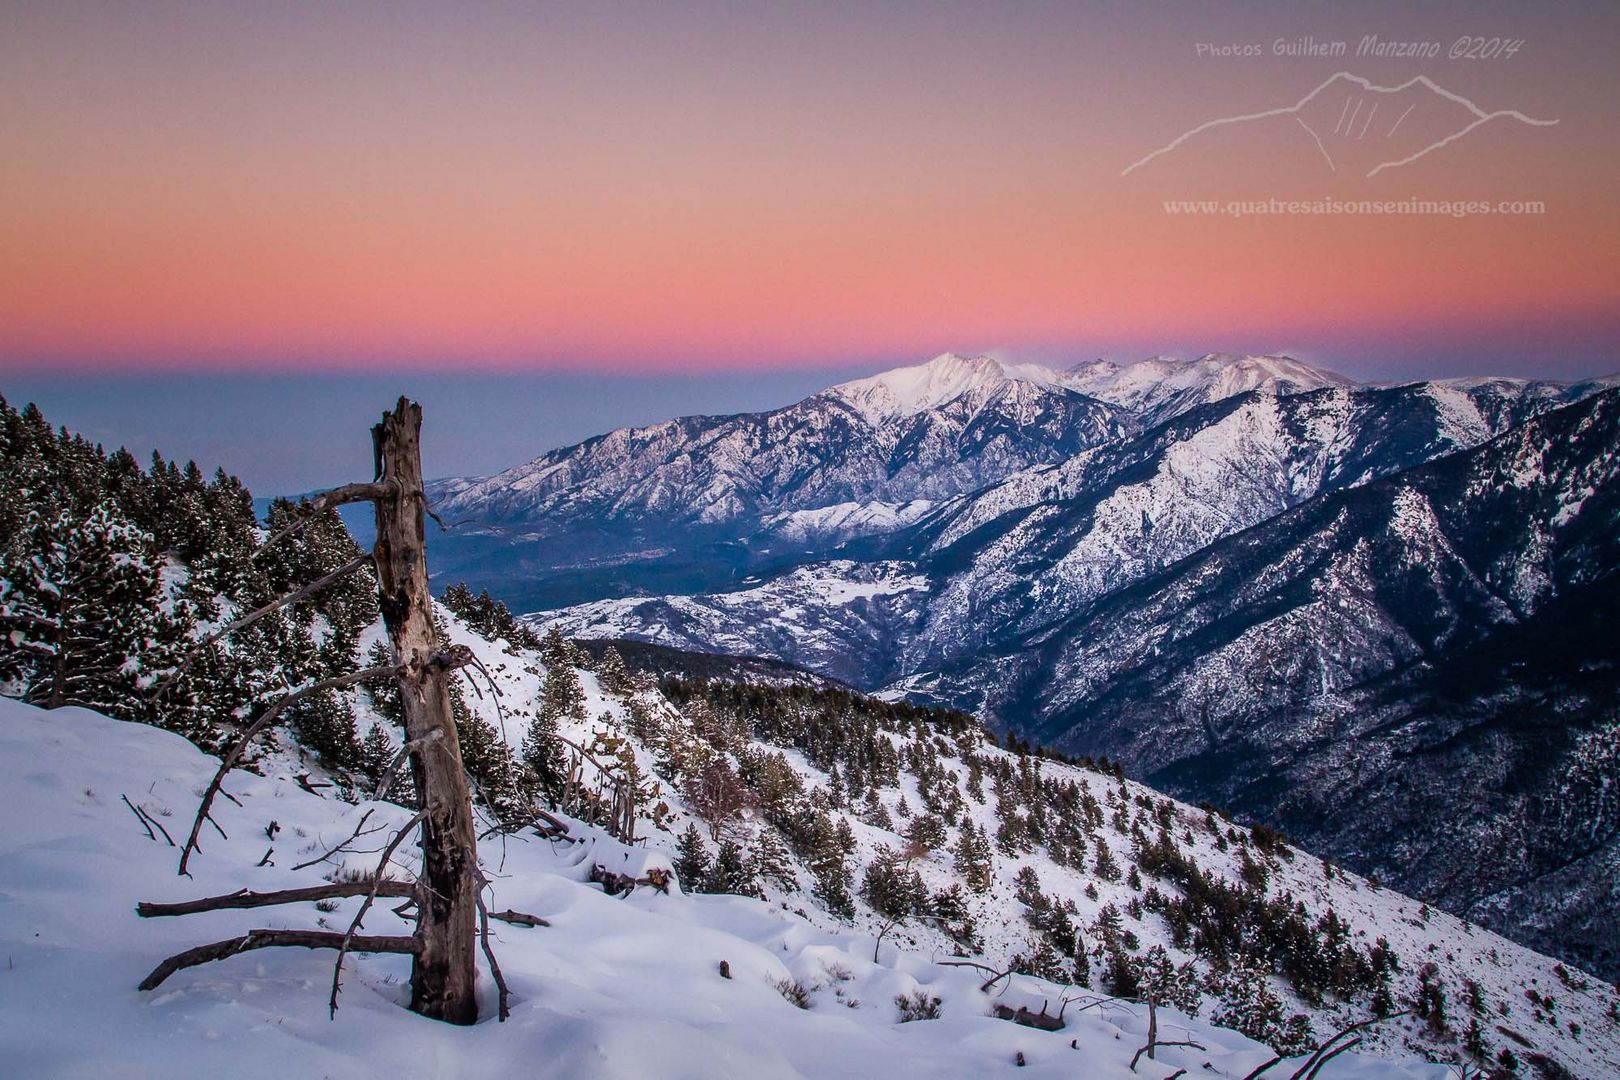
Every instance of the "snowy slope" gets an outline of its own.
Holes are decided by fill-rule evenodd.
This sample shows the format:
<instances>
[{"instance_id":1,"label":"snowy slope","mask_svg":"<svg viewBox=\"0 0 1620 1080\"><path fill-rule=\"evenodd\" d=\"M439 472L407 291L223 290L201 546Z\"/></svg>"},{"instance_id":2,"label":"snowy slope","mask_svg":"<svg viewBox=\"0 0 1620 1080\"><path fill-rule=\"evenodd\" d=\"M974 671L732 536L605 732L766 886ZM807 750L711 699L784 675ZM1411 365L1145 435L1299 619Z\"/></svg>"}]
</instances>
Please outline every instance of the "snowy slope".
<instances>
[{"instance_id":1,"label":"snowy slope","mask_svg":"<svg viewBox=\"0 0 1620 1080\"><path fill-rule=\"evenodd\" d=\"M1140 417L1147 428L1194 408L1256 389L1280 395L1330 387L1349 387L1355 383L1338 373L1310 366L1286 356L1237 355L1213 353L1190 360L1154 356L1122 367L1106 360L1081 364L1070 370L1066 382L1082 392L1129 409Z\"/></svg>"},{"instance_id":2,"label":"snowy slope","mask_svg":"<svg viewBox=\"0 0 1620 1080\"><path fill-rule=\"evenodd\" d=\"M570 634L638 638L724 652L773 656L813 668L832 657L839 666L823 670L869 687L914 677L966 660L1055 623L1231 534L1258 524L1323 492L1348 488L1478 444L1534 411L1556 407L1562 396L1522 384L1487 381L1460 388L1421 384L1384 388L1330 388L1282 396L1258 390L1200 406L1139 436L1087 449L1058 464L1032 467L968 495L941 502L913 524L836 552L837 558L723 592L592 603L535 613L537 625L555 621ZM864 610L850 610L837 584L854 556L927 582L924 595L909 597L901 619L888 612L877 626ZM774 615L786 605L798 614L790 626Z\"/></svg>"},{"instance_id":3,"label":"snowy slope","mask_svg":"<svg viewBox=\"0 0 1620 1080\"><path fill-rule=\"evenodd\" d=\"M700 596L639 597L596 601L562 611L532 616L530 621L542 629L557 625L566 636L625 637L694 651L746 656L794 656L794 663L859 686L885 681L886 659L894 641L914 633L932 587L930 580L909 564L834 560L798 568L757 585L731 592Z\"/></svg>"},{"instance_id":4,"label":"snowy slope","mask_svg":"<svg viewBox=\"0 0 1620 1080\"><path fill-rule=\"evenodd\" d=\"M1180 848L1201 870L1236 886L1253 858L1265 868L1264 896L1292 898L1311 921L1332 912L1348 925L1358 948L1385 938L1401 964L1392 988L1397 1002L1410 1000L1420 967L1432 961L1449 993L1453 1031L1469 1023L1462 987L1477 981L1490 1014L1484 1026L1490 1050L1549 1055L1581 1076L1605 1076L1620 1067L1620 994L1596 980L1562 971L1553 960L1293 849L1267 854L1241 829L1107 773L1042 760L1035 767L1048 785L1075 785L1113 811L1112 820L1089 834L1090 847L1111 846L1121 868L1118 876L1102 877L1038 844L1028 852L995 852L991 889L967 897L968 915L977 926L977 958L998 969L1030 946L1031 932L1013 879L1023 867L1034 868L1045 891L1070 906L1076 923L1095 945L1092 924L1109 906L1124 914L1124 926L1140 939L1133 952L1163 946L1175 962L1212 974L1198 950L1179 945L1161 916L1136 906L1147 894L1130 878L1140 856L1131 838L1168 811ZM891 823L875 824L851 805L833 812L854 831L853 876L857 882L874 862L905 844L895 830L929 801L912 755L937 755L966 817L993 836L1006 821L987 777L983 802L967 781L969 747L982 768L1022 770L1029 760L984 742L916 738L898 729L881 735L902 753L898 783L878 787ZM603 731L628 743L641 770L664 781L655 798L673 809L663 832L645 817L636 831L648 848L673 858L676 836L690 818L682 792L660 772L659 752L636 734L632 705L664 732L693 734L693 713L644 688L623 696L605 693L592 672L579 671L585 695L583 718L566 722L563 733L581 744ZM810 868L796 860L799 888L766 887L777 920L783 904L837 942L813 955L837 955L825 973L787 956L793 976L815 991L816 1008L835 1007L850 998L887 1003L859 978L888 976L850 959L868 958L882 919L859 899L852 922L832 915L810 891ZM517 746L523 737L541 683L539 658L474 636L451 617L451 637L471 645L503 691L504 707L486 693L467 704ZM959 945L934 922L908 920L888 936L879 958L940 989L888 950L938 958L958 953ZM1456 1057L1456 1034L1437 1042L1412 1022L1383 1026L1370 1037L1378 1053L1400 1060ZM1304 1002L1281 979L1272 982L1289 1009L1304 1010L1320 1036L1368 1012L1365 999ZM755 735L753 749L780 752L806 784L814 805L838 786L796 743ZM931 891L963 882L951 858L962 824L953 820L943 845L916 865ZM1078 992L1021 978L994 1000L1037 1006ZM503 853L502 887L522 884L527 848L515 841ZM281 798L304 798L286 779L287 772L309 768L286 755L269 759L267 773L282 769ZM589 861L575 853L565 870L547 863L538 871L583 877ZM244 858L255 862L263 852L256 824L247 825ZM771 826L755 818L737 833L749 847ZM542 914L521 893L498 893L499 903ZM1179 887L1143 868L1142 881L1174 897ZM629 868L641 858L597 837ZM1214 1016L1217 1002L1207 993L1199 1016ZM858 983L847 986L838 968L851 969ZM769 937L765 946L774 953L783 941ZM1117 1025L1117 1005L1103 1011Z\"/></svg>"},{"instance_id":5,"label":"snowy slope","mask_svg":"<svg viewBox=\"0 0 1620 1080\"><path fill-rule=\"evenodd\" d=\"M635 873L662 861L657 853L628 849L579 824L584 843L565 845L515 839L485 848L496 904L546 916L549 928L501 927L495 947L515 997L511 1021L456 1028L417 1018L402 1006L408 961L401 957L351 958L336 1020L325 1013L330 956L298 950L266 950L178 973L155 992L139 993L133 986L164 954L260 926L345 926L353 899L326 913L311 906L141 921L134 902L311 884L341 868L334 862L292 870L351 832L363 813L396 825L406 811L310 795L292 783L292 759L267 760L263 776L236 774L229 788L241 803L217 811L230 840L210 837L189 881L173 875L174 848L150 839L120 798L125 795L175 830L211 769L210 760L174 735L68 708L51 714L0 700L0 784L15 795L0 842L0 943L9 958L0 982L0 1039L9 1076L478 1077L975 1077L1010 1068L1021 1053L1034 1076L1122 1078L1146 1027L1141 1008L1123 1005L1076 1014L1061 1033L1043 1033L988 1017L978 974L886 948L874 964L870 937L824 931L779 906L752 900L638 891L627 899L610 898L583 879L596 861ZM1237 1034L1164 1010L1160 1024L1203 1049L1161 1048L1154 1074L1185 1068L1238 1077L1271 1054ZM1321 1073L1340 1080L1440 1079L1444 1069L1348 1054ZM941 1020L898 1024L893 998L920 990L941 999ZM1036 1008L1059 989L1020 977L999 1000ZM775 984L796 981L810 992L809 1009L790 1006ZM373 932L406 932L401 920L382 908L369 917ZM272 819L281 827L274 843L263 832ZM487 980L483 1012L493 1012ZM256 866L269 845L272 864Z\"/></svg>"}]
</instances>

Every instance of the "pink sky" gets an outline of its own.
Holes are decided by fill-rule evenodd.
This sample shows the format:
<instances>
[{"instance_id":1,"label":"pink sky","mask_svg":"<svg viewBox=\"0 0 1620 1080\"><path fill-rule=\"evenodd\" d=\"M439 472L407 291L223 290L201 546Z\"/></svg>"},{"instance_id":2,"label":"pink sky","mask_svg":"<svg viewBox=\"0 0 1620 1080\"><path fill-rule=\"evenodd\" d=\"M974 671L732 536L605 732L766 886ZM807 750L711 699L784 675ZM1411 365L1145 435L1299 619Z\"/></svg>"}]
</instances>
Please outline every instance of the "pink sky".
<instances>
[{"instance_id":1,"label":"pink sky","mask_svg":"<svg viewBox=\"0 0 1620 1080\"><path fill-rule=\"evenodd\" d=\"M1200 7L975 6L613 7L295 7L39 4L13 7L0 60L0 367L364 369L461 364L499 369L666 370L837 363L843 358L986 349L1043 357L1141 354L1183 341L1195 349L1281 349L1418 364L1427 342L1496 367L1618 368L1620 217L1614 196L1617 8L1596 5L1528 16L1510 4L1474 6L1465 18L1384 8ZM1348 144L1330 171L1287 122L1204 135L1126 177L1124 167L1203 120L1289 104L1339 69L1393 85L1420 73L1482 105L1560 121L1544 128L1497 120L1418 162L1367 180L1344 159L1373 150ZM1165 214L1165 199L1396 199L1540 200L1546 214L1510 217L1191 217ZM1513 57L1491 61L1197 57L1196 44L1363 36L1452 41L1483 29L1525 40Z\"/></svg>"}]
</instances>

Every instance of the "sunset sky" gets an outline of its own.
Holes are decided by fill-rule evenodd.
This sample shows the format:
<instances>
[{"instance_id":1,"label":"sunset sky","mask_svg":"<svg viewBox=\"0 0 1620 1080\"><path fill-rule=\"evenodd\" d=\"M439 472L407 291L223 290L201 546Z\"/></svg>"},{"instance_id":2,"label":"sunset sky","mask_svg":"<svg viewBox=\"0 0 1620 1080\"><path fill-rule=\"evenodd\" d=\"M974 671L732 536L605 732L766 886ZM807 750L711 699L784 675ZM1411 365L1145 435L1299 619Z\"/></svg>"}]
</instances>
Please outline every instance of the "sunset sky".
<instances>
[{"instance_id":1,"label":"sunset sky","mask_svg":"<svg viewBox=\"0 0 1620 1080\"><path fill-rule=\"evenodd\" d=\"M0 62L0 377L138 379L150 373L364 376L462 371L656 379L740 371L786 392L822 370L870 370L955 348L1058 363L1165 352L1286 351L1366 378L1485 371L1570 377L1620 369L1620 158L1619 5L1427 4L1423 5L1003 4L87 4L5 2ZM1408 165L1364 176L1384 144L1308 144L1308 113L1207 131L1125 176L1126 167L1206 120L1290 106L1339 70L1391 87L1421 75L1489 112L1511 109L1550 125L1496 119ZM1165 213L1165 200L1321 200L1541 201L1545 213L1515 216L1199 216ZM1461 106L1438 98L1386 102L1371 136L1416 101L1401 138L1454 131ZM1385 41L1438 41L1438 58L1357 57L1367 34ZM1509 57L1450 59L1453 43L1470 36L1520 41ZM1276 41L1347 42L1345 57L1275 56ZM1339 87L1318 102L1343 121L1351 103ZM1255 46L1260 56L1198 55L1200 46Z\"/></svg>"}]
</instances>

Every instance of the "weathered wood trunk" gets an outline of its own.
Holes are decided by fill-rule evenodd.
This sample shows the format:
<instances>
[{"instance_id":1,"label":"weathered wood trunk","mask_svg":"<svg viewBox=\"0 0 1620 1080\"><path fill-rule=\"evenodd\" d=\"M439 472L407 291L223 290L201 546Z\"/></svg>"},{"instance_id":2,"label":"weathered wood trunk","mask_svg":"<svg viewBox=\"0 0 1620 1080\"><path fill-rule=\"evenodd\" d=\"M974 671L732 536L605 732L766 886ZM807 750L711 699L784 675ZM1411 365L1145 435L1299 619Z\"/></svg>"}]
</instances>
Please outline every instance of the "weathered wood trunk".
<instances>
[{"instance_id":1,"label":"weathered wood trunk","mask_svg":"<svg viewBox=\"0 0 1620 1080\"><path fill-rule=\"evenodd\" d=\"M396 665L407 738L421 744L410 760L425 816L421 831L422 864L417 935L421 945L413 960L411 1009L426 1016L461 1025L476 1022L475 975L479 882L474 821L449 698L448 680L456 675L434 660L437 649L424 547L425 503L419 441L422 413L419 405L402 398L373 430L377 477L392 487L391 494L376 499L376 561L381 609Z\"/></svg>"}]
</instances>

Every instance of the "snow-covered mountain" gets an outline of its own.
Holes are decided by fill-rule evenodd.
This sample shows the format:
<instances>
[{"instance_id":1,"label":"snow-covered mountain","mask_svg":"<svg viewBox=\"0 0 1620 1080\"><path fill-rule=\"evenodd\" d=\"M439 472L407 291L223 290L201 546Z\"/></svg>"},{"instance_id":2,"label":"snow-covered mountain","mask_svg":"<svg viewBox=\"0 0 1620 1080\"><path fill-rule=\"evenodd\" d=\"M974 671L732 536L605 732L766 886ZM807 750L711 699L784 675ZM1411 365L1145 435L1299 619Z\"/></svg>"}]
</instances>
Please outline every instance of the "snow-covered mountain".
<instances>
[{"instance_id":1,"label":"snow-covered mountain","mask_svg":"<svg viewBox=\"0 0 1620 1080\"><path fill-rule=\"evenodd\" d=\"M436 567L444 576L497 590L517 607L533 609L613 596L699 592L732 586L746 577L812 561L846 540L893 531L914 521L927 505L959 497L1030 467L1063 462L1082 450L1135 435L1188 409L1257 388L1277 394L1347 384L1347 379L1286 358L1212 355L1185 362L1159 358L1123 367L1102 361L1065 370L946 353L930 362L840 384L776 411L729 416L683 418L644 428L621 429L550 453L494 476L441 481L429 491L442 518L463 523L437 546Z\"/></svg>"},{"instance_id":2,"label":"snow-covered mountain","mask_svg":"<svg viewBox=\"0 0 1620 1080\"><path fill-rule=\"evenodd\" d=\"M886 531L844 508L799 519L862 532L836 561L797 566L721 596L608 601L603 621L655 620L674 644L774 649L871 685L873 657L929 656L903 683L918 696L988 705L1050 740L1114 758L1070 758L991 737L965 712L877 699L786 664L629 646L632 670L603 642L585 652L528 631L490 597L446 589L439 632L472 652L479 680L450 694L457 733L487 821L484 868L498 901L549 919L536 931L498 928L517 1011L486 1048L403 1013L397 958L347 964L341 1032L309 991L321 958L280 954L187 971L147 998L128 989L161 955L255 925L330 927L353 898L256 916L219 911L186 925L131 922L130 900L307 884L379 871L355 841L410 810L365 799L400 748L392 683L332 684L250 752L185 879L173 877L173 830L199 789L213 750L283 689L359 665L381 647L375 593L364 578L316 593L219 649L170 701L139 692L186 640L358 555L333 514L311 520L268 558L241 485L156 461L150 472L49 426L36 410L4 411L12 509L34 508L5 565L6 694L54 704L50 681L71 670L77 699L170 731L0 701L0 786L18 796L0 843L0 1014L8 1065L25 1075L115 1071L430 1075L447 1047L504 1076L537 1046L579 1075L803 1075L869 1071L974 1075L1012 1063L1056 1075L1133 1075L1152 996L1160 1026L1197 1046L1163 1046L1155 1066L1248 1076L1277 1049L1281 1075L1310 1072L1303 1050L1368 1011L1386 1018L1320 1076L1439 1078L1422 1060L1523 1065L1540 1076L1609 1076L1620 1066L1620 998L1611 987L1307 854L1263 822L1281 821L1330 853L1599 971L1613 966L1619 744L1615 707L1620 389L1545 411L1582 391L1471 384L1247 393L1190 409L1157 428L946 500L892 504ZM1036 582L1072 548L1113 529L1123 539L1106 582L1051 591L1026 607L997 581ZM944 586L971 571L1006 632L974 643L955 633ZM961 400L969 381L861 394L876 412ZM1215 794L1255 827L1125 779L1122 763L1191 799ZM524 836L540 799L561 810L569 838ZM623 879L672 865L679 880L614 900ZM28 636L62 595L71 637ZM60 1022L65 999L96 1022L81 1031ZM1524 410L1542 415L1460 452ZM1208 527L1218 536L1184 557L1175 545Z\"/></svg>"},{"instance_id":3,"label":"snow-covered mountain","mask_svg":"<svg viewBox=\"0 0 1620 1080\"><path fill-rule=\"evenodd\" d=\"M1571 618L1539 613L1550 589L1561 597L1576 587L1542 563L1579 508L1615 482L1603 438L1573 439L1570 429L1607 431L1615 391L1554 409L1592 390L1493 379L1383 387L1334 387L1280 397L1261 391L1193 409L1143 435L1087 450L1061 464L1025 470L968 497L947 501L912 527L844 547L839 557L722 594L600 602L536 616L574 633L622 636L792 660L868 687L985 710L1001 724L1089 753L1106 753L1189 798L1213 798L1264 820L1278 817L1334 855L1540 946L1612 971L1620 929L1607 921L1615 829L1604 801L1570 800L1585 844L1572 859L1554 849L1572 820L1537 810L1563 771L1613 768L1603 749L1615 729L1601 693L1579 689L1615 658L1594 643L1533 689L1526 655L1513 658L1489 680L1461 647L1489 638L1498 622ZM1443 759L1457 773L1484 766L1472 757L1391 757L1395 767L1368 774L1392 790L1437 789L1369 829L1360 810L1310 770L1364 738L1362 724L1410 711L1447 716L1410 725L1423 739L1517 709L1553 687L1574 720L1564 749L1531 751L1542 735L1525 736L1491 761L1513 761L1524 790L1498 776L1496 810L1472 818L1472 843L1445 842L1442 857L1412 856L1431 814L1455 821L1439 778L1416 770L1418 763ZM1218 587L1233 599L1273 585L1279 590L1197 632L1203 615L1162 600L1156 590L1212 581L1209 559L1254 535L1287 535L1324 499L1393 501L1400 478L1471 467L1513 473L1512 457L1566 454L1557 492L1532 499L1510 491L1488 504L1482 489L1444 495L1444 510L1383 536L1384 553L1360 574L1288 577L1272 555L1223 563ZM1452 535L1447 515L1471 512L1475 533L1500 536L1507 584L1470 585L1491 575L1472 561L1443 563L1448 579L1419 588L1407 563ZM1367 600L1369 572L1390 597L1471 597L1424 636L1382 610ZM1420 710L1417 688L1393 703L1372 693L1389 677L1427 686L1412 667L1433 655L1453 708ZM1257 731L1286 749L1267 755L1238 740L1245 768L1220 767L1232 731ZM1587 574L1602 577L1619 544L1592 533ZM848 582L868 574L898 586L878 596L849 594ZM1353 550L1378 538L1354 525L1337 541ZM1296 556L1303 568L1318 568L1320 545ZM1507 835L1540 837L1527 849L1507 846ZM1587 620L1590 643L1611 640ZM1568 603L1599 608L1598 592Z\"/></svg>"},{"instance_id":4,"label":"snow-covered mountain","mask_svg":"<svg viewBox=\"0 0 1620 1080\"><path fill-rule=\"evenodd\" d=\"M687 417L644 428L626 428L556 451L491 477L441 481L434 492L441 513L475 516L489 525L548 524L553 517L721 523L765 511L801 511L880 500L895 502L959 495L1024 466L1064 459L1077 450L1143 429L1187 409L1255 389L1289 393L1351 382L1284 357L1210 355L1186 362L1157 357L1124 367L1102 360L1066 371L947 353L923 364L839 384L790 406L764 413Z\"/></svg>"},{"instance_id":5,"label":"snow-covered mountain","mask_svg":"<svg viewBox=\"0 0 1620 1080\"><path fill-rule=\"evenodd\" d=\"M824 670L870 688L937 669L1039 630L1213 543L1324 492L1351 487L1475 445L1579 391L1495 379L1462 385L1423 383L1392 387L1333 387L1281 397L1261 389L1195 408L1143 434L1082 451L1062 463L1023 470L967 496L946 500L912 525L842 548L831 561L796 568L724 593L599 601L534 615L536 622L557 622L571 634L629 637L734 653L769 655ZM912 582L875 605L843 584L861 565L887 579ZM1019 715L997 713L1003 722L1019 724Z\"/></svg>"},{"instance_id":6,"label":"snow-covered mountain","mask_svg":"<svg viewBox=\"0 0 1620 1080\"><path fill-rule=\"evenodd\" d=\"M1242 1077L1274 1057L1272 1048L1233 1029L1307 1046L1375 1009L1426 1001L1429 1019L1395 1015L1320 1071L1327 1080L1440 1080L1471 1052L1594 1079L1620 1068L1611 987L1299 851L1265 831L1243 829L1110 773L1004 751L946 716L894 714L851 724L849 695L770 697L768 689L715 683L609 690L592 670L576 670L584 705L563 733L584 744L600 734L624 747L619 759L670 785L643 807L634 848L565 813L571 843L515 831L480 843L493 910L515 909L547 920L535 929L498 923L492 944L512 993L511 1020L459 1029L423 1021L403 1007L404 958L351 955L335 1020L325 1010L332 958L316 951L270 950L182 972L148 994L133 987L166 954L266 924L313 929L345 926L360 898L171 920L137 918L135 903L298 887L375 871L375 847L349 852L343 838L402 824L411 810L335 790L310 786L312 764L298 742L273 738L233 779L190 878L174 875L174 850L147 823L183 820L217 762L177 736L72 708L48 712L0 699L0 785L20 795L0 842L0 941L10 959L0 993L8 1066L18 1074L222 1075L433 1076L452 1055L460 1075L499 1077L545 1068L583 1077L977 1076L1022 1064L1036 1076L1126 1078L1150 1024L1145 1005L1108 994L1116 978L1156 979L1160 1040L1150 1075L1183 1069ZM711 860L717 853L680 784L673 746L701 745L754 786L759 812L720 823L724 841L746 854L736 895L688 877L616 897L603 890L596 867L634 878L689 865L682 829L692 823ZM531 700L538 689L539 657L478 637L450 617L450 636L474 649L509 702ZM772 877L754 859L789 830L799 801L841 828L836 867L778 850ZM948 918L883 915L868 897L898 866ZM970 858L989 872L972 887L955 851L968 831L998 840ZM519 719L484 696L468 706L517 743ZM1054 968L1054 941L1078 940L1092 974ZM924 818L941 820L943 833L902 864L899 854ZM865 800L842 794L851 766L875 748ZM842 912L822 898L821 879L859 884ZM1019 1009L1063 1017L1054 1032L1010 1022ZM1316 980L1361 988L1306 1001L1297 989ZM379 904L366 923L372 933L409 925ZM1293 1048L1265 1076L1298 1072L1306 1058ZM1214 963L1227 933L1253 952ZM410 874L415 853L408 845L395 855L393 873ZM494 990L481 973L485 1015L494 1013ZM1306 966L1307 945L1337 964ZM64 1000L87 1023L63 1023Z\"/></svg>"},{"instance_id":7,"label":"snow-covered mountain","mask_svg":"<svg viewBox=\"0 0 1620 1080\"><path fill-rule=\"evenodd\" d=\"M1354 386L1353 381L1335 372L1315 368L1285 356L1211 354L1189 361L1159 356L1123 366L1104 359L1078 365L1069 372L1065 383L1091 396L1122 406L1138 416L1145 427L1151 427L1191 409L1256 389L1280 395L1330 387Z\"/></svg>"},{"instance_id":8,"label":"snow-covered mountain","mask_svg":"<svg viewBox=\"0 0 1620 1080\"><path fill-rule=\"evenodd\" d=\"M1004 644L943 677L1004 714L1030 716L1032 732L1065 746L1105 753L1170 790L1206 797L1280 825L1329 853L1427 899L1605 972L1620 966L1620 801L1620 626L1620 391L1611 391L1520 426L1480 448L1318 499L1213 545L1059 622Z\"/></svg>"}]
</instances>

